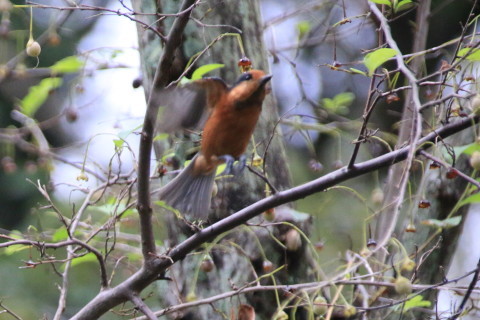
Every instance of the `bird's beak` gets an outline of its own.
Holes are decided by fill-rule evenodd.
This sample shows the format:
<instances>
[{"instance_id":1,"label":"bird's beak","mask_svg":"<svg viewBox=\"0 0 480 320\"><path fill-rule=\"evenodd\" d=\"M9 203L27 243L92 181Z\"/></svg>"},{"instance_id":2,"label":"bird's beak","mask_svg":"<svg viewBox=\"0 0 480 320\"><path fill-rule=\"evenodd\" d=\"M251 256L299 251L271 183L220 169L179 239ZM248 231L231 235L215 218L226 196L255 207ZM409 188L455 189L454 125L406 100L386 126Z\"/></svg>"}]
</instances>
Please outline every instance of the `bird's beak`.
<instances>
[{"instance_id":1,"label":"bird's beak","mask_svg":"<svg viewBox=\"0 0 480 320\"><path fill-rule=\"evenodd\" d=\"M272 75L266 75L259 79L260 86L264 86L267 82L269 82L272 77Z\"/></svg>"}]
</instances>

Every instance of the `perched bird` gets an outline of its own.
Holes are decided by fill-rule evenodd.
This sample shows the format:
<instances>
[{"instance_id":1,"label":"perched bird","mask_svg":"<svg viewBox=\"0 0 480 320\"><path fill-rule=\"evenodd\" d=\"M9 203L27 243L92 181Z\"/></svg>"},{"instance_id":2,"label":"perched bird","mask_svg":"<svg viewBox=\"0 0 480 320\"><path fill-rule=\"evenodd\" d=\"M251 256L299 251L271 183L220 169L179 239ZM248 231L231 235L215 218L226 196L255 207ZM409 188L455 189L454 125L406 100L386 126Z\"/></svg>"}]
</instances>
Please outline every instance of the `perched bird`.
<instances>
[{"instance_id":1,"label":"perched bird","mask_svg":"<svg viewBox=\"0 0 480 320\"><path fill-rule=\"evenodd\" d=\"M173 108L168 106L160 121L159 130L170 132L179 125L183 127L191 127L201 120L206 118L202 136L200 151L196 154L190 163L172 180L159 191L159 198L167 204L185 214L198 218L206 218L210 207L216 169L219 164L226 163L226 173L237 172L245 166L245 156L243 156L260 115L263 101L268 91L266 85L272 77L259 70L251 70L243 73L232 87L227 86L223 80L218 78L206 78L192 82L184 88L175 89L163 99L164 104L174 104ZM235 160L239 160L239 164L235 168L233 164ZM182 101L182 106L176 106L178 101ZM202 110L206 110L206 116L202 114Z\"/></svg>"}]
</instances>

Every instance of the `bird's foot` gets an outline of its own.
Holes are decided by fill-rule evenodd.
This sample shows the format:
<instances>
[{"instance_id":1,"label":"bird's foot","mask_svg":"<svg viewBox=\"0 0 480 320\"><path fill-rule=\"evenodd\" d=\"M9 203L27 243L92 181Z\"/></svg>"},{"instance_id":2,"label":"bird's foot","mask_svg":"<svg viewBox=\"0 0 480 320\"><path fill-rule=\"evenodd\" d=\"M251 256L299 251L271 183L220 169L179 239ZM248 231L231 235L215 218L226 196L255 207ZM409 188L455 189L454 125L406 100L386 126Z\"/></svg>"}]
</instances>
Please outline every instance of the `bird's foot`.
<instances>
[{"instance_id":1,"label":"bird's foot","mask_svg":"<svg viewBox=\"0 0 480 320\"><path fill-rule=\"evenodd\" d=\"M241 173L245 167L246 165L246 157L245 155L241 155L238 160L238 164L234 164L235 160L234 156L228 155L223 155L219 157L218 158L218 159L223 160L226 165L226 167L223 173L225 175L231 175L229 174L237 175Z\"/></svg>"},{"instance_id":2,"label":"bird's foot","mask_svg":"<svg viewBox=\"0 0 480 320\"><path fill-rule=\"evenodd\" d=\"M245 155L241 155L238 160L238 163L234 166L233 167L233 173L234 175L238 175L238 174L242 173L246 166L246 159L247 159Z\"/></svg>"}]
</instances>

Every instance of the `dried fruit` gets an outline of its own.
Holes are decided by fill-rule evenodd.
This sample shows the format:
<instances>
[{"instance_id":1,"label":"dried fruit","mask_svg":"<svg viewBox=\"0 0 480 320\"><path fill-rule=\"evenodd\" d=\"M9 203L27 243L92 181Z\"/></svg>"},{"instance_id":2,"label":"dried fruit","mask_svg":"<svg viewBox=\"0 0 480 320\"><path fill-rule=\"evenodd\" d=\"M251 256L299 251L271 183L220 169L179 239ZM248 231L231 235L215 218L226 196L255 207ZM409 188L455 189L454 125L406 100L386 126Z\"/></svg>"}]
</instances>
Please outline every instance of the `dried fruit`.
<instances>
[{"instance_id":1,"label":"dried fruit","mask_svg":"<svg viewBox=\"0 0 480 320\"><path fill-rule=\"evenodd\" d=\"M87 181L89 180L88 177L83 170L82 170L78 176L76 178L77 181Z\"/></svg>"},{"instance_id":2,"label":"dried fruit","mask_svg":"<svg viewBox=\"0 0 480 320\"><path fill-rule=\"evenodd\" d=\"M48 44L51 46L58 46L61 42L61 38L59 34L58 36L58 33L54 31L53 31L49 33L48 38Z\"/></svg>"},{"instance_id":3,"label":"dried fruit","mask_svg":"<svg viewBox=\"0 0 480 320\"><path fill-rule=\"evenodd\" d=\"M373 239L371 238L367 240L367 248L372 249L376 248L377 244L377 242Z\"/></svg>"},{"instance_id":4,"label":"dried fruit","mask_svg":"<svg viewBox=\"0 0 480 320\"><path fill-rule=\"evenodd\" d=\"M5 173L14 173L17 169L17 165L14 160L10 157L8 156L6 156L1 159L1 164L2 168Z\"/></svg>"},{"instance_id":5,"label":"dried fruit","mask_svg":"<svg viewBox=\"0 0 480 320\"><path fill-rule=\"evenodd\" d=\"M480 94L476 94L471 101L471 108L475 114L478 114L480 110Z\"/></svg>"},{"instance_id":6,"label":"dried fruit","mask_svg":"<svg viewBox=\"0 0 480 320\"><path fill-rule=\"evenodd\" d=\"M387 105L388 104L390 104L394 102L400 101L400 99L396 93L393 93L389 94L386 98Z\"/></svg>"},{"instance_id":7,"label":"dried fruit","mask_svg":"<svg viewBox=\"0 0 480 320\"><path fill-rule=\"evenodd\" d=\"M263 263L262 267L264 272L267 273L271 272L273 269L273 264L272 262L268 260L264 260Z\"/></svg>"},{"instance_id":8,"label":"dried fruit","mask_svg":"<svg viewBox=\"0 0 480 320\"><path fill-rule=\"evenodd\" d=\"M209 255L206 255L203 259L201 263L200 268L202 271L207 273L212 271L214 269L215 265L212 259Z\"/></svg>"},{"instance_id":9,"label":"dried fruit","mask_svg":"<svg viewBox=\"0 0 480 320\"><path fill-rule=\"evenodd\" d=\"M374 205L379 206L383 204L384 198L384 193L382 189L380 188L375 188L372 192L371 196L371 200Z\"/></svg>"},{"instance_id":10,"label":"dried fruit","mask_svg":"<svg viewBox=\"0 0 480 320\"><path fill-rule=\"evenodd\" d=\"M412 285L409 279L400 275L395 279L394 284L395 291L399 294L403 295L407 295L411 293L412 291Z\"/></svg>"},{"instance_id":11,"label":"dried fruit","mask_svg":"<svg viewBox=\"0 0 480 320\"><path fill-rule=\"evenodd\" d=\"M458 176L458 172L455 168L451 168L447 171L446 176L446 178L449 179L453 179L457 177Z\"/></svg>"},{"instance_id":12,"label":"dried fruit","mask_svg":"<svg viewBox=\"0 0 480 320\"><path fill-rule=\"evenodd\" d=\"M259 167L263 165L263 161L262 157L261 157L257 154L253 157L252 164L255 167Z\"/></svg>"},{"instance_id":13,"label":"dried fruit","mask_svg":"<svg viewBox=\"0 0 480 320\"><path fill-rule=\"evenodd\" d=\"M434 161L430 163L429 168L432 169L437 169L441 167L440 163L439 163L435 161Z\"/></svg>"},{"instance_id":14,"label":"dried fruit","mask_svg":"<svg viewBox=\"0 0 480 320\"><path fill-rule=\"evenodd\" d=\"M469 161L471 166L476 170L480 170L480 151L474 151L472 155L471 156L470 161Z\"/></svg>"},{"instance_id":15,"label":"dried fruit","mask_svg":"<svg viewBox=\"0 0 480 320\"><path fill-rule=\"evenodd\" d=\"M315 247L316 251L320 251L323 250L323 249L325 245L325 243L321 241L317 241L319 242L314 243L314 249Z\"/></svg>"},{"instance_id":16,"label":"dried fruit","mask_svg":"<svg viewBox=\"0 0 480 320\"><path fill-rule=\"evenodd\" d=\"M263 212L263 216L266 221L273 221L275 218L275 208L270 208Z\"/></svg>"},{"instance_id":17,"label":"dried fruit","mask_svg":"<svg viewBox=\"0 0 480 320\"><path fill-rule=\"evenodd\" d=\"M32 37L27 43L26 48L26 52L28 56L33 57L37 57L39 56L41 52L41 48L40 44L36 41L32 40L34 39Z\"/></svg>"},{"instance_id":18,"label":"dried fruit","mask_svg":"<svg viewBox=\"0 0 480 320\"><path fill-rule=\"evenodd\" d=\"M322 164L314 159L310 159L308 165L310 169L311 170L315 172L319 172L323 171L323 167L324 168Z\"/></svg>"},{"instance_id":19,"label":"dried fruit","mask_svg":"<svg viewBox=\"0 0 480 320\"><path fill-rule=\"evenodd\" d=\"M346 306L343 313L346 319L347 318L354 316L357 312L356 308L354 306L350 305L349 305L347 306Z\"/></svg>"},{"instance_id":20,"label":"dried fruit","mask_svg":"<svg viewBox=\"0 0 480 320\"><path fill-rule=\"evenodd\" d=\"M326 313L328 309L326 299L322 296L317 296L313 301L313 308L312 310L315 315L322 315Z\"/></svg>"},{"instance_id":21,"label":"dried fruit","mask_svg":"<svg viewBox=\"0 0 480 320\"><path fill-rule=\"evenodd\" d=\"M408 272L413 271L416 266L416 263L411 259L407 257L407 258L404 259L401 265L401 269L402 271L406 271Z\"/></svg>"},{"instance_id":22,"label":"dried fruit","mask_svg":"<svg viewBox=\"0 0 480 320\"><path fill-rule=\"evenodd\" d=\"M405 232L414 233L417 231L416 227L413 223L409 223L405 229ZM420 208L420 205L419 206Z\"/></svg>"},{"instance_id":23,"label":"dried fruit","mask_svg":"<svg viewBox=\"0 0 480 320\"><path fill-rule=\"evenodd\" d=\"M418 208L425 209L425 208L429 208L431 205L430 201L426 200L420 200L418 206Z\"/></svg>"},{"instance_id":24,"label":"dried fruit","mask_svg":"<svg viewBox=\"0 0 480 320\"><path fill-rule=\"evenodd\" d=\"M296 251L301 247L302 243L302 241L300 233L295 229L291 229L286 233L285 238L285 245L288 251Z\"/></svg>"},{"instance_id":25,"label":"dried fruit","mask_svg":"<svg viewBox=\"0 0 480 320\"><path fill-rule=\"evenodd\" d=\"M187 294L186 299L187 302L192 302L197 300L197 297L195 293L193 292L191 292Z\"/></svg>"},{"instance_id":26,"label":"dried fruit","mask_svg":"<svg viewBox=\"0 0 480 320\"><path fill-rule=\"evenodd\" d=\"M0 12L7 12L13 9L13 6L10 0L0 0Z\"/></svg>"},{"instance_id":27,"label":"dried fruit","mask_svg":"<svg viewBox=\"0 0 480 320\"><path fill-rule=\"evenodd\" d=\"M71 123L76 121L78 118L78 113L76 109L72 107L70 107L66 109L65 114L66 120Z\"/></svg>"},{"instance_id":28,"label":"dried fruit","mask_svg":"<svg viewBox=\"0 0 480 320\"><path fill-rule=\"evenodd\" d=\"M238 64L239 69L240 67L241 72L247 72L252 69L252 63L250 59L244 56L240 60L239 58Z\"/></svg>"}]
</instances>

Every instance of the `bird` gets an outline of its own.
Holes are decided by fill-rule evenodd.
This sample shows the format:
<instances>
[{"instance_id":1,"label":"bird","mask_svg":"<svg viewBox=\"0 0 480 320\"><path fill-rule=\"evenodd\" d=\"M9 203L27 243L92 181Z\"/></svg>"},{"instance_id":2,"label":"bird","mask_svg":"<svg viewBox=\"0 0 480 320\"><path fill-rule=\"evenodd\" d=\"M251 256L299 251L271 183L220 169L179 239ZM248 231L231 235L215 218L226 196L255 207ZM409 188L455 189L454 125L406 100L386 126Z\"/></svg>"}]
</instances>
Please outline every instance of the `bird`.
<instances>
[{"instance_id":1,"label":"bird","mask_svg":"<svg viewBox=\"0 0 480 320\"><path fill-rule=\"evenodd\" d=\"M184 128L192 127L199 123L204 123L200 149L187 166L174 178L159 190L159 199L184 215L198 219L206 219L209 211L217 166L226 163L225 174L237 174L245 167L246 159L244 154L253 133L261 112L263 102L270 89L267 84L273 76L261 70L251 69L242 73L238 79L232 86L228 86L220 77L205 78L193 81L182 88L175 88L165 93L163 98L162 105L167 105L160 121L159 131L170 132L180 126ZM235 159L239 162L234 166Z\"/></svg>"}]
</instances>

